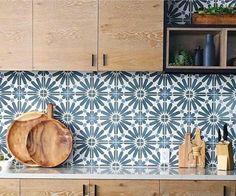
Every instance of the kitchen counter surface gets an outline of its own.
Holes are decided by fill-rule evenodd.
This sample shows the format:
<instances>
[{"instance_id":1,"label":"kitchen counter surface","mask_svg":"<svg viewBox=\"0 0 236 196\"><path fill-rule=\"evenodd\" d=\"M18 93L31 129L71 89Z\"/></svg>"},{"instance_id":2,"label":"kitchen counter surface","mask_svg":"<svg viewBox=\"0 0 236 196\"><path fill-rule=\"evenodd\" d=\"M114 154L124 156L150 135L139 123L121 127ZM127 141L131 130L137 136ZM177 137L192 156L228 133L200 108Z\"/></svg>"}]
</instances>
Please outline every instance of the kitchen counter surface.
<instances>
[{"instance_id":1,"label":"kitchen counter surface","mask_svg":"<svg viewBox=\"0 0 236 196\"><path fill-rule=\"evenodd\" d=\"M66 168L61 167L57 168L34 168L24 167L13 167L9 169L2 169L0 172L0 178L32 178L55 179L144 179L167 180L236 180L236 170L228 171L218 171L215 169L195 169L161 168L118 168L112 169L108 167L70 167Z\"/></svg>"}]
</instances>

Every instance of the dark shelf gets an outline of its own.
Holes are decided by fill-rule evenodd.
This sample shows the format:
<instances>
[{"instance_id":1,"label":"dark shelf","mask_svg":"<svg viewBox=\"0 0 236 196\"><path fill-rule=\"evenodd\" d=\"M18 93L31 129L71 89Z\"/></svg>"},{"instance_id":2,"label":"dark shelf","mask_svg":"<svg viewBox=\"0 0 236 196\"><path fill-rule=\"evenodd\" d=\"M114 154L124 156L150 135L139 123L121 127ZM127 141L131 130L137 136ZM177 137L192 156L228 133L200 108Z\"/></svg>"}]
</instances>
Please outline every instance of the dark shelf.
<instances>
[{"instance_id":1,"label":"dark shelf","mask_svg":"<svg viewBox=\"0 0 236 196\"><path fill-rule=\"evenodd\" d=\"M236 28L236 25L203 25L187 24L182 25L184 24L174 24L172 25L166 25L166 28Z\"/></svg>"}]
</instances>

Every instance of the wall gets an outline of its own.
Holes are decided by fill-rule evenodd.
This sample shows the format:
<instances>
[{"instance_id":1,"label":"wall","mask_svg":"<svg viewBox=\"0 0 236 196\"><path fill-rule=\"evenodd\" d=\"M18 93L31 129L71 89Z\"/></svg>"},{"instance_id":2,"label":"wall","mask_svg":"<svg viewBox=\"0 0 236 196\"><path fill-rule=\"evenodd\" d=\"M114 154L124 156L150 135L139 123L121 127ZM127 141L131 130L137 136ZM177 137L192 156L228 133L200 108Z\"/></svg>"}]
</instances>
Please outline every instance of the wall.
<instances>
[{"instance_id":1,"label":"wall","mask_svg":"<svg viewBox=\"0 0 236 196\"><path fill-rule=\"evenodd\" d=\"M33 110L44 111L48 102L52 102L56 105L55 112L55 117L66 124L74 134L74 145L73 152L65 165L94 166L110 166L114 171L123 166L160 166L159 148L169 148L171 152L169 166L178 166L178 147L183 141L183 136L186 131L194 132L195 127L200 127L207 145L207 166L216 167L215 146L217 139L217 129L223 127L224 123L229 123L229 138L233 141L234 151L236 147L236 76L232 75L170 75L154 73L109 72L99 73L59 72L0 72L0 149L6 156L10 156L7 151L5 138L7 128L12 120L21 113ZM203 2L212 5L213 1L198 0L194 1L169 1L168 21L174 23L185 23L189 21L189 11ZM234 1L226 1L230 4Z\"/></svg>"},{"instance_id":2,"label":"wall","mask_svg":"<svg viewBox=\"0 0 236 196\"><path fill-rule=\"evenodd\" d=\"M207 143L207 164L215 167L215 145L217 141L216 130L226 122L230 125L230 139L234 141L234 148L236 144L236 116L235 112L236 106L236 76L214 75L169 75L153 73L138 73L116 72L94 73L64 72L2 72L0 80L0 108L1 128L0 132L1 144L1 150L6 153L5 138L7 128L12 119L21 113L33 110L45 110L47 102L53 102L56 106L55 117L68 125L74 134L74 147L73 154L68 161L69 164L88 166L95 165L102 166L113 165L117 167L121 165L126 166L155 166L160 164L159 148L163 147L171 149L170 166L178 166L178 147L182 142L185 131L193 131L195 127L200 127L203 132L204 139Z\"/></svg>"}]
</instances>

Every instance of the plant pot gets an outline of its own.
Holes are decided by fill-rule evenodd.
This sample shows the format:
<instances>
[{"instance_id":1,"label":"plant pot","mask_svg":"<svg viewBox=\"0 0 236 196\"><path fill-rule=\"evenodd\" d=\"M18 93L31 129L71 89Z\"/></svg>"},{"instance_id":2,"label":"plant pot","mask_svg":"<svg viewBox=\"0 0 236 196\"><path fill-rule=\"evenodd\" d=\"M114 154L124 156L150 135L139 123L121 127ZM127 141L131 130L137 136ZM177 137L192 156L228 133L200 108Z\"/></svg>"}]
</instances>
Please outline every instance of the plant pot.
<instances>
[{"instance_id":1,"label":"plant pot","mask_svg":"<svg viewBox=\"0 0 236 196\"><path fill-rule=\"evenodd\" d=\"M218 15L202 14L198 14L194 13L193 15L192 13L192 24L230 24L235 25L236 23L236 14L224 14Z\"/></svg>"}]
</instances>

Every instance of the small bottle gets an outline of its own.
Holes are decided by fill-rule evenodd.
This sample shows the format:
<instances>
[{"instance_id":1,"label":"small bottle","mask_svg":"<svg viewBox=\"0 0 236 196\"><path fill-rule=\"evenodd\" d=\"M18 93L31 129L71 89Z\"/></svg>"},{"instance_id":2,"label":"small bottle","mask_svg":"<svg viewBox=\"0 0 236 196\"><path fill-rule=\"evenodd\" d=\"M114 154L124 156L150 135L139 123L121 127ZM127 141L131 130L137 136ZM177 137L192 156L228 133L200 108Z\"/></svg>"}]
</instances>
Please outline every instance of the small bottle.
<instances>
[{"instance_id":1,"label":"small bottle","mask_svg":"<svg viewBox=\"0 0 236 196\"><path fill-rule=\"evenodd\" d=\"M215 35L207 33L209 34L206 34L205 39L205 45L203 53L203 65L206 66L215 66L216 64L215 46L214 41L214 36Z\"/></svg>"},{"instance_id":2,"label":"small bottle","mask_svg":"<svg viewBox=\"0 0 236 196\"><path fill-rule=\"evenodd\" d=\"M203 49L201 49L200 45L196 50L195 48L195 52L194 65L197 66L202 66L203 64Z\"/></svg>"}]
</instances>

